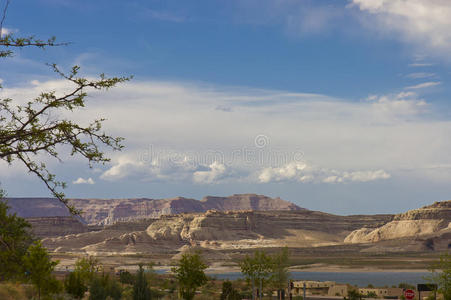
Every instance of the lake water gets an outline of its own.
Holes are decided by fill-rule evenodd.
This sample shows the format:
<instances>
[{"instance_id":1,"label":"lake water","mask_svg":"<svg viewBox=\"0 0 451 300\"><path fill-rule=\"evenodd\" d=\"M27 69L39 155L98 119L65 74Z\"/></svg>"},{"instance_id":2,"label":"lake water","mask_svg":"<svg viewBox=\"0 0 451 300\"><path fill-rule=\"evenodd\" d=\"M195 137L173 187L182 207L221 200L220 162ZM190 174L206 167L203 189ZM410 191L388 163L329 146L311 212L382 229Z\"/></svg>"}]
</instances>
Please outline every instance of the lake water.
<instances>
[{"instance_id":1,"label":"lake water","mask_svg":"<svg viewBox=\"0 0 451 300\"><path fill-rule=\"evenodd\" d=\"M292 280L332 281L340 283L355 285L362 287L365 287L369 284L379 287L398 285L400 283L408 283L414 285L427 282L424 278L432 273L426 272L307 272L293 271L290 272ZM208 273L208 276L215 277L218 279L224 279L235 280L243 277L240 272L228 272L226 273ZM170 270L165 268L156 270L156 272L162 274Z\"/></svg>"},{"instance_id":2,"label":"lake water","mask_svg":"<svg viewBox=\"0 0 451 300\"><path fill-rule=\"evenodd\" d=\"M428 272L342 272L344 273L336 272L291 272L291 278L295 280L333 281L340 283L346 283L363 287L367 286L369 284L379 287L397 285L400 283L407 283L415 285L418 283L425 283L424 277L431 274ZM241 272L233 272L235 273L212 274L208 274L209 276L213 276L219 279L225 279L234 280L242 277Z\"/></svg>"}]
</instances>

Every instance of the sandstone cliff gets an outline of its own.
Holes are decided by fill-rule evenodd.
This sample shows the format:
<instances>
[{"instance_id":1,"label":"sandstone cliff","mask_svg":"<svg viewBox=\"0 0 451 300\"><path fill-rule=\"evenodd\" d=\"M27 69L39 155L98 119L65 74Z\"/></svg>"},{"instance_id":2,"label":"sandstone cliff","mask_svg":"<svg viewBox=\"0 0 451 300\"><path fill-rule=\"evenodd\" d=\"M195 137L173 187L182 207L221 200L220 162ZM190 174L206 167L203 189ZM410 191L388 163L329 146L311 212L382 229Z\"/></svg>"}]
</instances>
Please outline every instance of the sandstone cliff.
<instances>
[{"instance_id":1,"label":"sandstone cliff","mask_svg":"<svg viewBox=\"0 0 451 300\"><path fill-rule=\"evenodd\" d=\"M404 238L417 238L434 236L437 237L451 231L451 201L444 201L442 202L437 202L432 205L410 211L394 216L393 221L377 228L361 228L350 233L344 240L345 243L371 243L388 240Z\"/></svg>"},{"instance_id":2,"label":"sandstone cliff","mask_svg":"<svg viewBox=\"0 0 451 300\"><path fill-rule=\"evenodd\" d=\"M305 210L295 211L243 211L239 212L231 211L226 212L214 211L209 211L205 213L187 213L175 215L163 215L159 219L147 220L149 225L144 229L144 223L135 227L124 227L129 222L106 227L103 231L83 233L66 237L51 238L45 240L45 245L54 251L63 251L80 252L92 254L128 254L133 253L174 255L189 248L200 248L210 251L230 251L266 247L279 247L286 246L298 248L324 246L341 244L345 236L357 228L377 226L392 219L392 215L360 216L338 216L324 213Z\"/></svg>"},{"instance_id":3,"label":"sandstone cliff","mask_svg":"<svg viewBox=\"0 0 451 300\"><path fill-rule=\"evenodd\" d=\"M82 233L90 231L88 227L76 218L71 216L66 217L47 217L31 218L27 218L27 221L32 225L32 231L34 235L40 238L58 236L65 236L65 235Z\"/></svg>"},{"instance_id":4,"label":"sandstone cliff","mask_svg":"<svg viewBox=\"0 0 451 300\"><path fill-rule=\"evenodd\" d=\"M191 249L201 249L212 258L225 259L234 253L241 253L257 248L275 248L285 246L313 253L319 250L326 251L375 252L381 253L394 252L407 252L442 251L451 248L451 201L438 202L428 206L396 215L372 215L340 216L303 209L293 204L280 199L250 194L225 197L206 197L199 201L182 197L156 200L150 199L73 199L72 201L85 211L83 217L89 226L76 219L66 216L66 212L56 199L48 202L44 199L11 199L10 204L24 216L29 218L37 235L44 238L44 245L54 252L71 252L96 255L116 255L133 254L156 255L160 257L176 257L182 253ZM47 216L53 213L63 216Z\"/></svg>"},{"instance_id":5,"label":"sandstone cliff","mask_svg":"<svg viewBox=\"0 0 451 300\"><path fill-rule=\"evenodd\" d=\"M12 212L17 213L17 215L24 218L41 217L51 217L66 216L70 216L68 209L59 201L55 198L7 198L8 204Z\"/></svg>"},{"instance_id":6,"label":"sandstone cliff","mask_svg":"<svg viewBox=\"0 0 451 300\"><path fill-rule=\"evenodd\" d=\"M84 222L91 225L108 225L120 221L131 221L137 219L157 218L163 215L168 215L191 212L204 212L212 209L220 211L263 210L301 210L301 208L294 204L283 200L279 198L272 198L262 195L246 194L228 196L226 197L217 197L207 196L200 201L194 199L179 197L167 199L153 199L145 198L123 199L70 199L70 203L83 211L82 217ZM69 214L66 208L60 202L55 199L49 198L10 198L9 201L12 211L23 217L41 217L68 216Z\"/></svg>"}]
</instances>

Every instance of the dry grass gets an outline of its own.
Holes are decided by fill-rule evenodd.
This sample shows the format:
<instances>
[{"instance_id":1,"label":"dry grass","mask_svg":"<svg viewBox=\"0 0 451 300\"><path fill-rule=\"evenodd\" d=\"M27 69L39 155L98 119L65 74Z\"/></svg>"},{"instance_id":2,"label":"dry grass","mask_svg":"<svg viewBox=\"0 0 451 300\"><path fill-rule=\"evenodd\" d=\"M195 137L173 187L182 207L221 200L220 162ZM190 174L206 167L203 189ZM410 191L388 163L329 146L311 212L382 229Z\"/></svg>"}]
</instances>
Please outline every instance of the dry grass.
<instances>
[{"instance_id":1,"label":"dry grass","mask_svg":"<svg viewBox=\"0 0 451 300\"><path fill-rule=\"evenodd\" d=\"M16 300L31 299L33 294L33 287L30 285L18 283L7 282L5 283L0 283L0 299L5 300Z\"/></svg>"}]
</instances>

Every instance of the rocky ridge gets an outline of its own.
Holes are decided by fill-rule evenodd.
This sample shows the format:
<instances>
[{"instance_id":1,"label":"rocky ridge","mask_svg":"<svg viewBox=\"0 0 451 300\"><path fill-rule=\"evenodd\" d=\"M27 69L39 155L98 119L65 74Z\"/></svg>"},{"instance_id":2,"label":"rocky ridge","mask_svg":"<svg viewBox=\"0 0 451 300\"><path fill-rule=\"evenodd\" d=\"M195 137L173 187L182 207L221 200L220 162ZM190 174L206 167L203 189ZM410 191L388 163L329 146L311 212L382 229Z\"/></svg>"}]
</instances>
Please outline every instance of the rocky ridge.
<instances>
[{"instance_id":1,"label":"rocky ridge","mask_svg":"<svg viewBox=\"0 0 451 300\"><path fill-rule=\"evenodd\" d=\"M345 243L370 243L403 238L414 238L414 239L439 237L443 235L451 233L451 201L444 201L442 202L437 202L431 205L418 209L411 210L394 216L392 221L377 228L370 228L364 227L351 232L344 240Z\"/></svg>"},{"instance_id":2,"label":"rocky ridge","mask_svg":"<svg viewBox=\"0 0 451 300\"><path fill-rule=\"evenodd\" d=\"M110 225L120 221L130 221L138 219L158 218L163 215L168 215L192 212L206 212L207 210L230 211L253 210L265 211L270 210L301 210L303 209L290 202L277 198L271 198L266 196L253 194L237 194L227 197L218 197L208 196L199 201L194 199L180 197L165 199L135 198L129 199L69 199L70 203L83 211L82 216L82 221L90 225ZM69 213L62 203L53 198L10 198L9 201L12 211L23 217L42 217L69 216Z\"/></svg>"},{"instance_id":3,"label":"rocky ridge","mask_svg":"<svg viewBox=\"0 0 451 300\"><path fill-rule=\"evenodd\" d=\"M159 219L147 220L149 225L143 230L143 226L134 231L124 230L125 223L106 227L104 231L83 233L70 236L45 239L45 245L55 251L66 251L70 249L74 252L88 253L94 255L135 253L148 254L168 254L175 255L189 248L199 248L210 251L230 251L266 247L312 247L336 245L341 244L346 235L357 228L377 226L392 219L392 215L360 216L337 216L320 212L304 210L296 211L209 211L205 213L187 213L175 215L163 215Z\"/></svg>"},{"instance_id":4,"label":"rocky ridge","mask_svg":"<svg viewBox=\"0 0 451 300\"><path fill-rule=\"evenodd\" d=\"M68 216L48 216L52 211L64 214L56 200L48 202L41 198L36 202L29 202L35 199L22 199L10 201L10 205L21 211L31 222L36 235L43 238L44 245L56 253L73 253L97 255L120 255L133 254L156 255L160 257L175 257L191 249L200 249L213 258L225 259L234 253L265 247L274 248L285 246L302 251L346 251L353 251L373 253L442 251L451 248L451 201L438 202L428 206L396 215L365 215L341 216L303 209L282 199L250 194L225 197L206 197L201 200L178 198L154 200L150 199L116 199L110 200L72 199L86 210L81 221Z\"/></svg>"}]
</instances>

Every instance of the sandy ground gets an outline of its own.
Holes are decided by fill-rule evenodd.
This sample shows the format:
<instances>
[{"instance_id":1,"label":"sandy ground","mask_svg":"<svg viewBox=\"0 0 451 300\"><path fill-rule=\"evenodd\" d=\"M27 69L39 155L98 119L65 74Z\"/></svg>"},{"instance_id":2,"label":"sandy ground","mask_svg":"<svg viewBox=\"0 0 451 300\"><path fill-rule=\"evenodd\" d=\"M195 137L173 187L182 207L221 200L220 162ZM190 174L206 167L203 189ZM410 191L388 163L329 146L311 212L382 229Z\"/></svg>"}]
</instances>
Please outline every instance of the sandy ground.
<instances>
[{"instance_id":1,"label":"sandy ground","mask_svg":"<svg viewBox=\"0 0 451 300\"><path fill-rule=\"evenodd\" d=\"M399 258L396 260L389 259L390 264L385 263L381 265L380 261L371 261L367 264L353 265L338 265L333 263L321 262L310 264L301 264L290 267L290 271L299 272L335 272L339 273L348 272L425 272L429 271L427 268L428 263L419 264L414 262L427 260L427 258ZM118 270L125 269L132 271L137 269L139 263L147 264L145 262L154 261L154 270L170 270L173 262L167 259L161 259L153 257L145 257L108 256L98 257L101 264L109 268ZM240 272L239 266L236 262L228 261L212 262L206 272L211 273L227 273ZM63 271L73 269L74 263L81 255L58 254L54 256L54 259L58 259L60 262L56 269Z\"/></svg>"}]
</instances>

